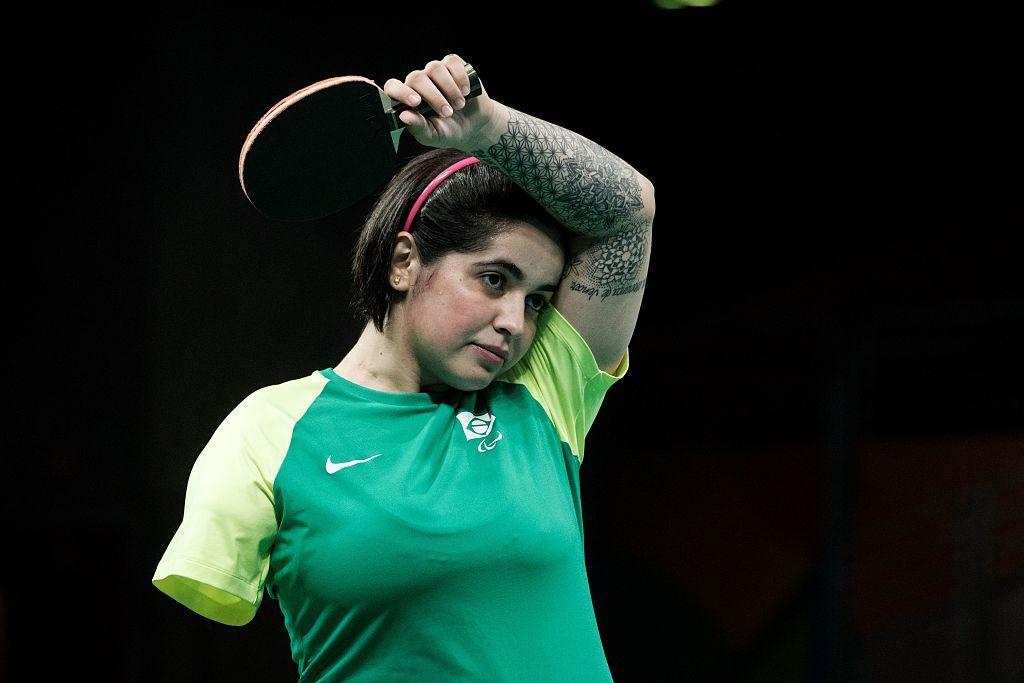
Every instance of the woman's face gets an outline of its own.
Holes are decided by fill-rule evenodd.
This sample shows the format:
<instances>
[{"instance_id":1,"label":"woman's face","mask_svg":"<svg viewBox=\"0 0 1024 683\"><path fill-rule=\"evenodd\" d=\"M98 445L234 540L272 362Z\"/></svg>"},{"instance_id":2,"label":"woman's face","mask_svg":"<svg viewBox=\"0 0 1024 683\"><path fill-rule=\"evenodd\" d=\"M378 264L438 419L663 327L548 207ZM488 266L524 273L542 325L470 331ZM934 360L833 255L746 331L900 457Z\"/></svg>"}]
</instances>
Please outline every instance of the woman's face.
<instances>
[{"instance_id":1,"label":"woman's face","mask_svg":"<svg viewBox=\"0 0 1024 683\"><path fill-rule=\"evenodd\" d=\"M450 253L427 269L421 269L404 302L405 336L420 367L420 384L425 387L449 386L464 391L481 390L518 362L528 351L536 334L539 311L548 304L561 278L565 257L556 235L532 223L518 222L513 229L495 236L490 249L477 254ZM474 344L480 343L507 350L507 357L500 361L489 360ZM503 261L513 264L512 270L494 262Z\"/></svg>"}]
</instances>

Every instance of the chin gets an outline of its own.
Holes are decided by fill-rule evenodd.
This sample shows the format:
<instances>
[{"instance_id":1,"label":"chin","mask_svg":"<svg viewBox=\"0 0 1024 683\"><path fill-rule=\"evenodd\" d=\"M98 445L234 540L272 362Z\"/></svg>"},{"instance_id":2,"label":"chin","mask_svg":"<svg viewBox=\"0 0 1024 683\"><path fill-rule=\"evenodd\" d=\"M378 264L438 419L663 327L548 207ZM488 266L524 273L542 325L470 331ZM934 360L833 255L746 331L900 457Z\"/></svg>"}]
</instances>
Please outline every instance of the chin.
<instances>
[{"instance_id":1,"label":"chin","mask_svg":"<svg viewBox=\"0 0 1024 683\"><path fill-rule=\"evenodd\" d=\"M485 388L490 385L494 378L491 373L487 373L485 368L478 367L474 376L458 375L453 375L448 383L451 386L461 391L478 391ZM486 374L479 374L482 372Z\"/></svg>"},{"instance_id":2,"label":"chin","mask_svg":"<svg viewBox=\"0 0 1024 683\"><path fill-rule=\"evenodd\" d=\"M457 361L442 366L443 372L435 375L438 380L457 390L466 392L482 390L490 385L496 377L505 372L508 368L504 366L490 369L475 359L464 365L462 363L465 359L461 358Z\"/></svg>"},{"instance_id":3,"label":"chin","mask_svg":"<svg viewBox=\"0 0 1024 683\"><path fill-rule=\"evenodd\" d=\"M461 378L449 383L455 388L461 391L478 391L483 389L490 385L493 380L493 378L488 377L479 379Z\"/></svg>"}]
</instances>

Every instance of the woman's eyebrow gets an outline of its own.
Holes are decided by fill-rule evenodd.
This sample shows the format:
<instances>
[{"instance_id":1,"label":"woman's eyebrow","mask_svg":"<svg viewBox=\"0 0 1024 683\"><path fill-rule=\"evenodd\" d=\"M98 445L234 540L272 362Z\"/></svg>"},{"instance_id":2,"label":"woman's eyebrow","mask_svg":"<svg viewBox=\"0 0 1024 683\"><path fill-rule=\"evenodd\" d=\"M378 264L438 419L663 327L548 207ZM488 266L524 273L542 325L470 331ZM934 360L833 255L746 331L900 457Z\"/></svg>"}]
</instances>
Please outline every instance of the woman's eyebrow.
<instances>
[{"instance_id":1,"label":"woman's eyebrow","mask_svg":"<svg viewBox=\"0 0 1024 683\"><path fill-rule=\"evenodd\" d=\"M501 267L510 273L516 280L521 281L525 279L523 271L515 264L506 260L494 260L490 261L483 261L474 263L473 267ZM554 292L557 291L557 285L553 284L547 284L537 288L537 290Z\"/></svg>"}]
</instances>

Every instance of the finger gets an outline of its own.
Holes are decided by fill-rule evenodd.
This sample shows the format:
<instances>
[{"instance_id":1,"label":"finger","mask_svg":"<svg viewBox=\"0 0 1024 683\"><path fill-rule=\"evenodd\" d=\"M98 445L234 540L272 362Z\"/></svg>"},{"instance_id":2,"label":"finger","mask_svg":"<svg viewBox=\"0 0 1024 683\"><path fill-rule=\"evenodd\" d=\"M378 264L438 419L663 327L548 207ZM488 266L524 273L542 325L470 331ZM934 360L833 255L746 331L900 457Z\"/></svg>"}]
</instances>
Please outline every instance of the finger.
<instances>
[{"instance_id":1,"label":"finger","mask_svg":"<svg viewBox=\"0 0 1024 683\"><path fill-rule=\"evenodd\" d=\"M443 108L450 105L429 76L423 71L413 71L406 77L406 85L418 92L425 102L429 104L438 115L445 116L443 112Z\"/></svg>"},{"instance_id":2,"label":"finger","mask_svg":"<svg viewBox=\"0 0 1024 683\"><path fill-rule=\"evenodd\" d=\"M471 89L471 85L468 73L468 69L469 65L462 58L455 54L449 54L442 61L447 65L459 89L460 94L464 96L468 95Z\"/></svg>"},{"instance_id":3,"label":"finger","mask_svg":"<svg viewBox=\"0 0 1024 683\"><path fill-rule=\"evenodd\" d=\"M425 119L419 114L413 110L405 110L399 113L399 119L408 126L413 127L420 127L426 124Z\"/></svg>"},{"instance_id":4,"label":"finger","mask_svg":"<svg viewBox=\"0 0 1024 683\"><path fill-rule=\"evenodd\" d=\"M441 104L442 109L435 108L445 116L450 116L454 110L460 109L464 106L465 102L453 77L447 65L436 60L428 63L423 72L430 80L444 100ZM452 108L452 112L446 114L443 108L447 104ZM429 100L426 94L421 92L425 98Z\"/></svg>"},{"instance_id":5,"label":"finger","mask_svg":"<svg viewBox=\"0 0 1024 683\"><path fill-rule=\"evenodd\" d=\"M418 106L421 100L420 95L412 87L394 78L390 78L385 84L383 89L386 95L397 101L402 102L412 107Z\"/></svg>"},{"instance_id":6,"label":"finger","mask_svg":"<svg viewBox=\"0 0 1024 683\"><path fill-rule=\"evenodd\" d=\"M465 99L462 92L462 86L457 79L457 73L462 72L465 76L464 62L455 55L447 55L436 69L436 73L430 72L441 91L457 111L465 106ZM468 75L465 79L468 83Z\"/></svg>"}]
</instances>

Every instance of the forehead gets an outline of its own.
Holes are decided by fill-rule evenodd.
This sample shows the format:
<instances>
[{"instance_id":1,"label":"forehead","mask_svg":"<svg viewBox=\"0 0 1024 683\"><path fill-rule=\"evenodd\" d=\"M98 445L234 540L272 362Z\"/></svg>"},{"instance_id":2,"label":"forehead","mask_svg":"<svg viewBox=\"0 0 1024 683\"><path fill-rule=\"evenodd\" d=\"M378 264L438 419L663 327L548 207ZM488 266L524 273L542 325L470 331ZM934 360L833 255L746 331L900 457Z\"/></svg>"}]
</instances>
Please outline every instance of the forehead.
<instances>
[{"instance_id":1,"label":"forehead","mask_svg":"<svg viewBox=\"0 0 1024 683\"><path fill-rule=\"evenodd\" d=\"M513 224L513 228L494 236L489 247L485 251L469 254L458 254L459 261L468 267L480 262L506 261L517 266L527 280L538 282L558 281L564 264L565 256L558 235L552 235L549 229L542 229L531 223L518 222Z\"/></svg>"}]
</instances>

